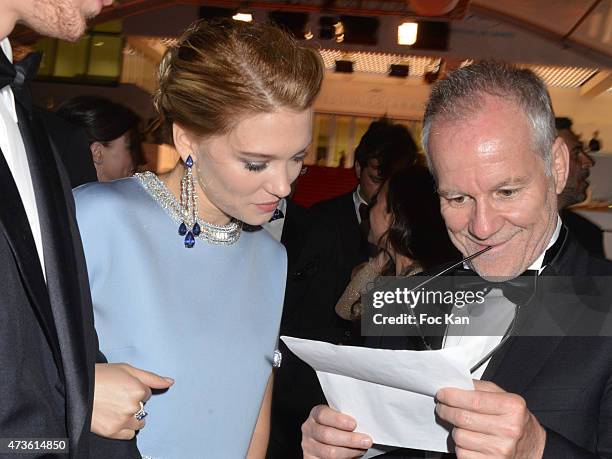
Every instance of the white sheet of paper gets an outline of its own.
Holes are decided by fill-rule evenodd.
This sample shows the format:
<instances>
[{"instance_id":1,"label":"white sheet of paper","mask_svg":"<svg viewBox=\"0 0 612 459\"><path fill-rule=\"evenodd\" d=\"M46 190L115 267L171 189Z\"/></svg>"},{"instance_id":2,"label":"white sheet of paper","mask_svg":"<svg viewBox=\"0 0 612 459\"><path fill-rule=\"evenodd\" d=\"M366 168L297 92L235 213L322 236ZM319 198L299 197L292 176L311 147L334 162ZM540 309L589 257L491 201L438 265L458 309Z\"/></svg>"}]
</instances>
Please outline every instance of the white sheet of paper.
<instances>
[{"instance_id":1,"label":"white sheet of paper","mask_svg":"<svg viewBox=\"0 0 612 459\"><path fill-rule=\"evenodd\" d=\"M312 367L316 372L330 407L353 417L358 423L356 431L370 435L376 444L386 445L430 451L449 452L452 445L450 438L450 428L436 421L434 396L438 390L444 387L455 387L463 389L474 389L465 352L459 347L430 351L387 350L335 345L328 343L283 336L281 338L292 352Z\"/></svg>"}]
</instances>

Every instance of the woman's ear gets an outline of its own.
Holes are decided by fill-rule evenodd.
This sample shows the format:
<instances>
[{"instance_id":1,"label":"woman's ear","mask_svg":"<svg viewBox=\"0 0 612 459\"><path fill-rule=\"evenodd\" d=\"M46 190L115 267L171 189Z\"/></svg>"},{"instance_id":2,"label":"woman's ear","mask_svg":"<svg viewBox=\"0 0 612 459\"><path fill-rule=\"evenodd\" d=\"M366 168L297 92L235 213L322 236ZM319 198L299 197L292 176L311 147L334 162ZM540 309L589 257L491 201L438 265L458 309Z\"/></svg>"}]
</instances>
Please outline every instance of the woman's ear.
<instances>
[{"instance_id":1,"label":"woman's ear","mask_svg":"<svg viewBox=\"0 0 612 459\"><path fill-rule=\"evenodd\" d=\"M97 142L93 142L90 146L90 148L92 155L93 161L95 165L102 165L104 157L103 152L103 145L99 142L95 141Z\"/></svg>"},{"instance_id":2,"label":"woman's ear","mask_svg":"<svg viewBox=\"0 0 612 459\"><path fill-rule=\"evenodd\" d=\"M194 146L194 140L191 134L180 126L174 122L172 129L173 129L173 138L175 147L181 158L185 162L189 156L192 156L192 161L193 159L195 163Z\"/></svg>"}]
</instances>

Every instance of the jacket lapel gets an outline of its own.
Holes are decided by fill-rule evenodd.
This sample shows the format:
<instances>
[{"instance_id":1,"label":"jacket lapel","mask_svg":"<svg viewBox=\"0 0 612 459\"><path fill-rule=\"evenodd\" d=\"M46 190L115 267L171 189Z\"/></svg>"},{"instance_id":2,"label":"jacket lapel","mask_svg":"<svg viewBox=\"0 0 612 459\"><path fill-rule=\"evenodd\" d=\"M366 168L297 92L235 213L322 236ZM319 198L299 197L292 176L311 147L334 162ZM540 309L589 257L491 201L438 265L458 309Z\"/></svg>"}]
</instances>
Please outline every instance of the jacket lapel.
<instances>
[{"instance_id":1,"label":"jacket lapel","mask_svg":"<svg viewBox=\"0 0 612 459\"><path fill-rule=\"evenodd\" d=\"M483 375L482 380L491 380L507 391L520 394L524 391L562 340L564 336L535 336L512 336L508 341L491 359ZM554 309L563 310L570 314L575 314L577 310L566 306L572 304L577 297L573 295L558 295L554 292L543 291L538 294L519 317L518 335L535 324L547 324L549 333L554 324L550 322L556 318L546 316L549 309L542 304L544 300L554 302ZM577 267L569 268L568 264L575 265L573 242L565 230L562 245L557 254L550 262L540 276L553 276L570 275ZM571 323L572 317L557 317L564 323L569 318ZM556 296L553 301L550 297L551 293ZM515 371L518 367L522 371Z\"/></svg>"},{"instance_id":2,"label":"jacket lapel","mask_svg":"<svg viewBox=\"0 0 612 459\"><path fill-rule=\"evenodd\" d=\"M0 207L0 225L12 249L17 266L20 272L25 286L31 299L35 314L39 321L50 346L57 366L61 374L62 364L58 336L53 317L42 269L28 219L11 172L3 154L0 151L0 195L4 196Z\"/></svg>"},{"instance_id":3,"label":"jacket lapel","mask_svg":"<svg viewBox=\"0 0 612 459\"><path fill-rule=\"evenodd\" d=\"M508 392L521 394L537 374L563 338L558 336L552 337L522 337L518 339L514 335L491 360L481 379L486 380L491 380Z\"/></svg>"},{"instance_id":4,"label":"jacket lapel","mask_svg":"<svg viewBox=\"0 0 612 459\"><path fill-rule=\"evenodd\" d=\"M28 157L36 198L43 239L48 291L52 314L57 328L66 387L68 430L68 434L76 447L83 431L83 424L87 424L90 382L90 372L88 368L87 341L83 330L89 323L94 330L91 315L84 309L82 288L78 275L82 267L77 265L74 241L80 241L77 228L72 222L69 210L66 205L70 191L61 180L57 161L52 150L44 127L37 116L33 116L18 107L19 124Z\"/></svg>"}]
</instances>

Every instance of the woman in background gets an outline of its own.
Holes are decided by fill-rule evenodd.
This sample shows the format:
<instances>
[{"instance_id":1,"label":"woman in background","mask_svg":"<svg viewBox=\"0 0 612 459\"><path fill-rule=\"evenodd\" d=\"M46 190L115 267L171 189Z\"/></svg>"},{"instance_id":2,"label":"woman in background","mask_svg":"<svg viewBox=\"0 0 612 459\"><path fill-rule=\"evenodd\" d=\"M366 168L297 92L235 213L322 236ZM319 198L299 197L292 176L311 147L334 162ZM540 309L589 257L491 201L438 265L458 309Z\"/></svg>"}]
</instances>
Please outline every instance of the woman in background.
<instances>
[{"instance_id":1,"label":"woman in background","mask_svg":"<svg viewBox=\"0 0 612 459\"><path fill-rule=\"evenodd\" d=\"M131 176L144 162L139 131L140 118L131 109L102 97L94 96L80 96L71 99L62 104L56 113L60 116L73 124L81 127L86 132L97 177L100 182L109 181Z\"/></svg>"},{"instance_id":2,"label":"woman in background","mask_svg":"<svg viewBox=\"0 0 612 459\"><path fill-rule=\"evenodd\" d=\"M273 26L230 21L196 23L187 30L176 46L168 50L160 66L156 104L182 160L172 172L158 176L150 172L110 183L85 185L75 190L77 215L85 249L100 347L110 362L125 362L172 377L176 383L164 393L153 395L146 406L147 426L137 436L140 452L146 457L170 459L264 457L268 441L272 370L283 303L286 272L286 252L266 231L242 232L242 223L257 226L267 222L299 173L312 135L313 104L323 78L322 60L315 50L299 46L289 35ZM135 414L144 422L142 410Z\"/></svg>"},{"instance_id":3,"label":"woman in background","mask_svg":"<svg viewBox=\"0 0 612 459\"><path fill-rule=\"evenodd\" d=\"M383 185L370 206L370 231L367 240L379 248L380 253L356 272L336 306L336 313L345 320L359 320L361 316L361 297L373 284L375 278L379 276L405 276L414 274L460 257L450 240L440 212L440 206L434 180L427 168L420 165L411 165L398 170Z\"/></svg>"}]
</instances>

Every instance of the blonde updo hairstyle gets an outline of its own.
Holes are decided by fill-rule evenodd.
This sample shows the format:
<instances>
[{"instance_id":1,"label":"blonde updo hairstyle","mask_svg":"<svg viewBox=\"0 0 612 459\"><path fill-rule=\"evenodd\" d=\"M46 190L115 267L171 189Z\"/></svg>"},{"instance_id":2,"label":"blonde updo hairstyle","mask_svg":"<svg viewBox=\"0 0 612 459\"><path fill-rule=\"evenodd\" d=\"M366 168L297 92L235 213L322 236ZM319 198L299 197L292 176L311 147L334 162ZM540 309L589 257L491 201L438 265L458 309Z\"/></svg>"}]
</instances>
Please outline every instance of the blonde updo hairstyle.
<instances>
[{"instance_id":1,"label":"blonde updo hairstyle","mask_svg":"<svg viewBox=\"0 0 612 459\"><path fill-rule=\"evenodd\" d=\"M228 133L243 116L250 114L269 113L281 108L302 111L311 107L319 91L324 73L322 59L316 50L301 46L287 33L275 26L268 24L247 23L229 20L198 21L188 28L175 46L168 49L163 58L158 71L159 88L155 96L155 104L164 122L167 133L172 133L172 125L176 123L191 134L201 138Z\"/></svg>"}]
</instances>

